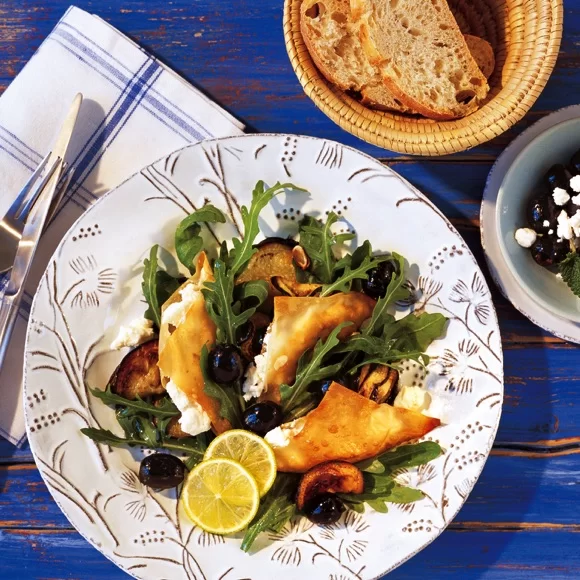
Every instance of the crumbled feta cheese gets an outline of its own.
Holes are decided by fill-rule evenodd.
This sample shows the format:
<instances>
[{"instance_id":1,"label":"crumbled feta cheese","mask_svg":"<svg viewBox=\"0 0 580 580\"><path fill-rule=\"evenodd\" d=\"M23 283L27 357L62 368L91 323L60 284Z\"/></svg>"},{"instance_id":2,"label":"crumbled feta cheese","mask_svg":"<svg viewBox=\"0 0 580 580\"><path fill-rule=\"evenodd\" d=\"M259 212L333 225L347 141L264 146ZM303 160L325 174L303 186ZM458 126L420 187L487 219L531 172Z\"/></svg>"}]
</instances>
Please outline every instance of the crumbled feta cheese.
<instances>
[{"instance_id":1,"label":"crumbled feta cheese","mask_svg":"<svg viewBox=\"0 0 580 580\"><path fill-rule=\"evenodd\" d=\"M550 225L550 224L549 220L544 220L543 222L543 226L545 227L549 227Z\"/></svg>"},{"instance_id":2,"label":"crumbled feta cheese","mask_svg":"<svg viewBox=\"0 0 580 580\"><path fill-rule=\"evenodd\" d=\"M266 442L270 444L273 447L284 447L288 445L290 441L288 433L279 426L272 430L266 433L265 438Z\"/></svg>"},{"instance_id":3,"label":"crumbled feta cheese","mask_svg":"<svg viewBox=\"0 0 580 580\"><path fill-rule=\"evenodd\" d=\"M562 206L566 204L570 200L570 196L564 188L555 187L552 194L555 204L558 206Z\"/></svg>"},{"instance_id":4,"label":"crumbled feta cheese","mask_svg":"<svg viewBox=\"0 0 580 580\"><path fill-rule=\"evenodd\" d=\"M115 339L109 347L113 350L119 350L125 347L134 347L154 337L153 322L141 317L130 322L129 326L121 326Z\"/></svg>"},{"instance_id":5,"label":"crumbled feta cheese","mask_svg":"<svg viewBox=\"0 0 580 580\"><path fill-rule=\"evenodd\" d=\"M580 192L580 175L576 175L571 178L569 183L572 190L576 192ZM577 205L580 205L578 202Z\"/></svg>"},{"instance_id":6,"label":"crumbled feta cheese","mask_svg":"<svg viewBox=\"0 0 580 580\"><path fill-rule=\"evenodd\" d=\"M574 216L570 217L569 219L569 223L576 237L580 237L580 210L577 210Z\"/></svg>"},{"instance_id":7,"label":"crumbled feta cheese","mask_svg":"<svg viewBox=\"0 0 580 580\"><path fill-rule=\"evenodd\" d=\"M428 410L431 403L431 395L423 388L416 386L403 386L397 395L393 404L394 406L420 412Z\"/></svg>"},{"instance_id":8,"label":"crumbled feta cheese","mask_svg":"<svg viewBox=\"0 0 580 580\"><path fill-rule=\"evenodd\" d=\"M557 230L557 234L559 238L570 240L573 236L573 232L568 215L565 210L562 210L557 219L558 225Z\"/></svg>"},{"instance_id":9,"label":"crumbled feta cheese","mask_svg":"<svg viewBox=\"0 0 580 580\"><path fill-rule=\"evenodd\" d=\"M532 246L535 242L537 238L537 234L533 229L527 228L519 228L515 233L515 238L518 244L523 247L528 248Z\"/></svg>"},{"instance_id":10,"label":"crumbled feta cheese","mask_svg":"<svg viewBox=\"0 0 580 580\"><path fill-rule=\"evenodd\" d=\"M179 422L182 430L194 436L209 430L211 426L211 420L198 402L191 403L185 393L171 380L166 385L167 392L175 405L181 411L181 415Z\"/></svg>"},{"instance_id":11,"label":"crumbled feta cheese","mask_svg":"<svg viewBox=\"0 0 580 580\"><path fill-rule=\"evenodd\" d=\"M273 447L286 447L290 442L290 438L294 437L300 433L304 427L305 422L304 418L300 418L280 426L266 433L265 440Z\"/></svg>"},{"instance_id":12,"label":"crumbled feta cheese","mask_svg":"<svg viewBox=\"0 0 580 580\"><path fill-rule=\"evenodd\" d=\"M577 195L572 197L571 200L574 205L580 206L580 194ZM578 177L580 177L579 175Z\"/></svg>"},{"instance_id":13,"label":"crumbled feta cheese","mask_svg":"<svg viewBox=\"0 0 580 580\"><path fill-rule=\"evenodd\" d=\"M248 367L242 389L244 394L243 396L246 401L259 397L265 391L265 380L267 361L267 350L270 337L270 333L269 329L264 337L261 353L255 357L254 364L250 364Z\"/></svg>"},{"instance_id":14,"label":"crumbled feta cheese","mask_svg":"<svg viewBox=\"0 0 580 580\"><path fill-rule=\"evenodd\" d=\"M193 284L188 284L180 290L181 301L173 303L166 307L162 315L162 324L169 324L175 327L179 326L185 319L187 312L195 299L198 292L199 292Z\"/></svg>"},{"instance_id":15,"label":"crumbled feta cheese","mask_svg":"<svg viewBox=\"0 0 580 580\"><path fill-rule=\"evenodd\" d=\"M552 235L554 234L554 230L552 229L551 228L548 232L548 235Z\"/></svg>"},{"instance_id":16,"label":"crumbled feta cheese","mask_svg":"<svg viewBox=\"0 0 580 580\"><path fill-rule=\"evenodd\" d=\"M557 273L556 275L556 279L557 278L561 280L563 279L562 275L561 273Z\"/></svg>"}]
</instances>

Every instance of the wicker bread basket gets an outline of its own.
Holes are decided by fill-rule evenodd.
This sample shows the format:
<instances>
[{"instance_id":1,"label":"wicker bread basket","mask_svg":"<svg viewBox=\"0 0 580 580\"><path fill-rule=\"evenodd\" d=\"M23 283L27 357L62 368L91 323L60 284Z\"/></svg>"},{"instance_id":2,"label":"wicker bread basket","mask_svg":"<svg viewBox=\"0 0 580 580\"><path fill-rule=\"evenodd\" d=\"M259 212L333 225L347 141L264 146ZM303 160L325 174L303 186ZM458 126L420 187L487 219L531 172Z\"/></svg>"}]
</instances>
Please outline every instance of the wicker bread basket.
<instances>
[{"instance_id":1,"label":"wicker bread basket","mask_svg":"<svg viewBox=\"0 0 580 580\"><path fill-rule=\"evenodd\" d=\"M284 13L284 36L291 63L305 92L324 113L345 130L366 141L383 148L407 154L422 155L443 155L465 150L488 141L506 131L524 116L534 103L545 85L554 67L561 42L563 19L563 0L447 0L463 33L479 36L490 42L494 49L496 60L495 70L489 81L491 90L484 104L475 112L464 118L450 121L438 121L369 109L327 81L313 63L300 31L300 7L302 0L285 0Z\"/></svg>"}]
</instances>

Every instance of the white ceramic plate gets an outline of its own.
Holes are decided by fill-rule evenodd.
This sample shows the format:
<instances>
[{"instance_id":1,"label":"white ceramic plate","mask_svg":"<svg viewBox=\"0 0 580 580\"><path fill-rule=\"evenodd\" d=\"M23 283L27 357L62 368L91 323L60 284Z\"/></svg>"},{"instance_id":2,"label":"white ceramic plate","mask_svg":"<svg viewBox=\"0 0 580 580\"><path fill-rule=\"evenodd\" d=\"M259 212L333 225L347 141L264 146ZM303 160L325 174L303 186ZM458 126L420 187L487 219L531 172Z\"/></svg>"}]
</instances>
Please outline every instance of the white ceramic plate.
<instances>
[{"instance_id":1,"label":"white ceramic plate","mask_svg":"<svg viewBox=\"0 0 580 580\"><path fill-rule=\"evenodd\" d=\"M516 138L512 142L497 159L488 176L481 206L480 219L481 239L486 258L493 278L503 295L524 315L533 323L558 337L571 342L580 343L580 323L562 318L544 308L523 290L510 268L501 251L497 232L496 205L499 190L506 174L516 157L534 138L551 127L568 120L580 117L580 106L576 105L561 109L543 118L534 124Z\"/></svg>"},{"instance_id":2,"label":"white ceramic plate","mask_svg":"<svg viewBox=\"0 0 580 580\"><path fill-rule=\"evenodd\" d=\"M143 170L103 198L76 223L61 243L41 282L30 317L25 368L25 404L29 439L40 471L59 506L82 535L119 566L137 578L235 579L308 578L348 579L377 578L407 560L437 537L463 505L484 465L496 434L503 398L502 349L495 311L482 272L458 233L430 202L393 171L371 158L340 144L312 138L280 135L253 135L205 142L185 148ZM346 513L337 525L317 527L298 517L277 534L262 534L250 555L239 550L240 536L224 538L208 534L192 526L178 509L173 492L155 493L140 484L136 474L143 450L100 448L79 433L81 426L99 426L121 433L112 410L90 396L86 385L102 388L122 355L107 349L119 325L144 312L140 291L141 262L153 243L171 248L175 227L187 212L207 199L223 209L239 224L239 205L248 203L256 181L291 181L313 194L282 194L263 213L261 228L265 235L293 233L302 214L323 215L332 208L345 219L339 228L355 230L360 244L368 236L376 250L398 251L410 261L409 276L420 297L414 308L442 312L451 318L446 337L433 344L430 353L434 358L427 372L407 364L401 382L427 385L435 399L435 410L446 425L428 435L447 450L445 455L424 467L398 472L399 480L424 491L428 498L409 506L391 506L389 513ZM216 230L216 236L230 238L233 227Z\"/></svg>"}]
</instances>

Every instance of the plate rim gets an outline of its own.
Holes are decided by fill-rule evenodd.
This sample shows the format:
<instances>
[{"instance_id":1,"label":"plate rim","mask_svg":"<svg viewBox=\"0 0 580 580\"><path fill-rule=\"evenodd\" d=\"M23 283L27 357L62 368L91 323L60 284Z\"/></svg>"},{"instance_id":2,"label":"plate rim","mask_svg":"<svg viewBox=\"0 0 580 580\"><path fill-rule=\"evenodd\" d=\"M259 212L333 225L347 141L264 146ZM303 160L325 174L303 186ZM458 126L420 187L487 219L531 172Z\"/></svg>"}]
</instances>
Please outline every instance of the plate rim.
<instances>
[{"instance_id":1,"label":"plate rim","mask_svg":"<svg viewBox=\"0 0 580 580\"><path fill-rule=\"evenodd\" d=\"M404 177L374 157L354 147L329 139L307 135L284 133L246 133L241 135L214 138L188 144L164 155L128 177L112 189L105 193L77 218L63 236L50 259L44 272L54 263L64 244L68 241L77 225L123 186L138 175L147 167L155 165L168 157L186 150L210 144L233 140L262 137L282 139L287 137L305 139L337 145L365 158L370 162L394 174L409 190L413 192L436 214L440 217L448 229L464 243L464 239L455 227L438 207L431 200ZM25 354L23 362L23 390L22 403L25 415L26 434L35 463L52 498L74 529L89 543L92 548L96 549L116 566L134 578L143 578L121 564L83 533L74 523L66 510L56 496L37 458L35 436L31 437L29 416L26 403L28 388L28 378L27 366L30 338L32 334L32 315L36 308L40 293L38 288L35 292L30 311L30 316L26 331ZM428 539L416 550L407 554L390 567L368 580L378 580L406 562L426 548L445 531L466 503L482 473L496 439L505 401L505 381L503 347L500 340L500 370L498 377L501 381L501 402L485 448L485 457L473 479L473 483L468 493L455 510L448 518L444 526ZM490 317L501 335L497 313L488 282L479 263L470 248L465 244L466 248L465 252L474 264L481 275L481 279L489 295L492 306Z\"/></svg>"}]
</instances>

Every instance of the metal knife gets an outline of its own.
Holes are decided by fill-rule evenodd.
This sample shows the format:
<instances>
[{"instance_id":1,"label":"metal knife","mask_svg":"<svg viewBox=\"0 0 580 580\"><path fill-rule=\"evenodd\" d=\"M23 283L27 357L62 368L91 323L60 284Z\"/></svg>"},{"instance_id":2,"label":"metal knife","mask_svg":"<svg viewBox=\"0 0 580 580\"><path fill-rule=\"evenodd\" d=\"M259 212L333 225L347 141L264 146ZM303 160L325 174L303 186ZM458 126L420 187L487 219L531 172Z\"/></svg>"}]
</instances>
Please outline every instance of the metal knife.
<instances>
[{"instance_id":1,"label":"metal knife","mask_svg":"<svg viewBox=\"0 0 580 580\"><path fill-rule=\"evenodd\" d=\"M46 184L25 225L18 248L10 279L0 300L0 370L6 355L11 334L15 323L25 284L53 199L62 171L62 166L77 119L82 101L82 94L78 93L74 99L66 118L58 134L47 167L58 161L59 165L51 178Z\"/></svg>"}]
</instances>

